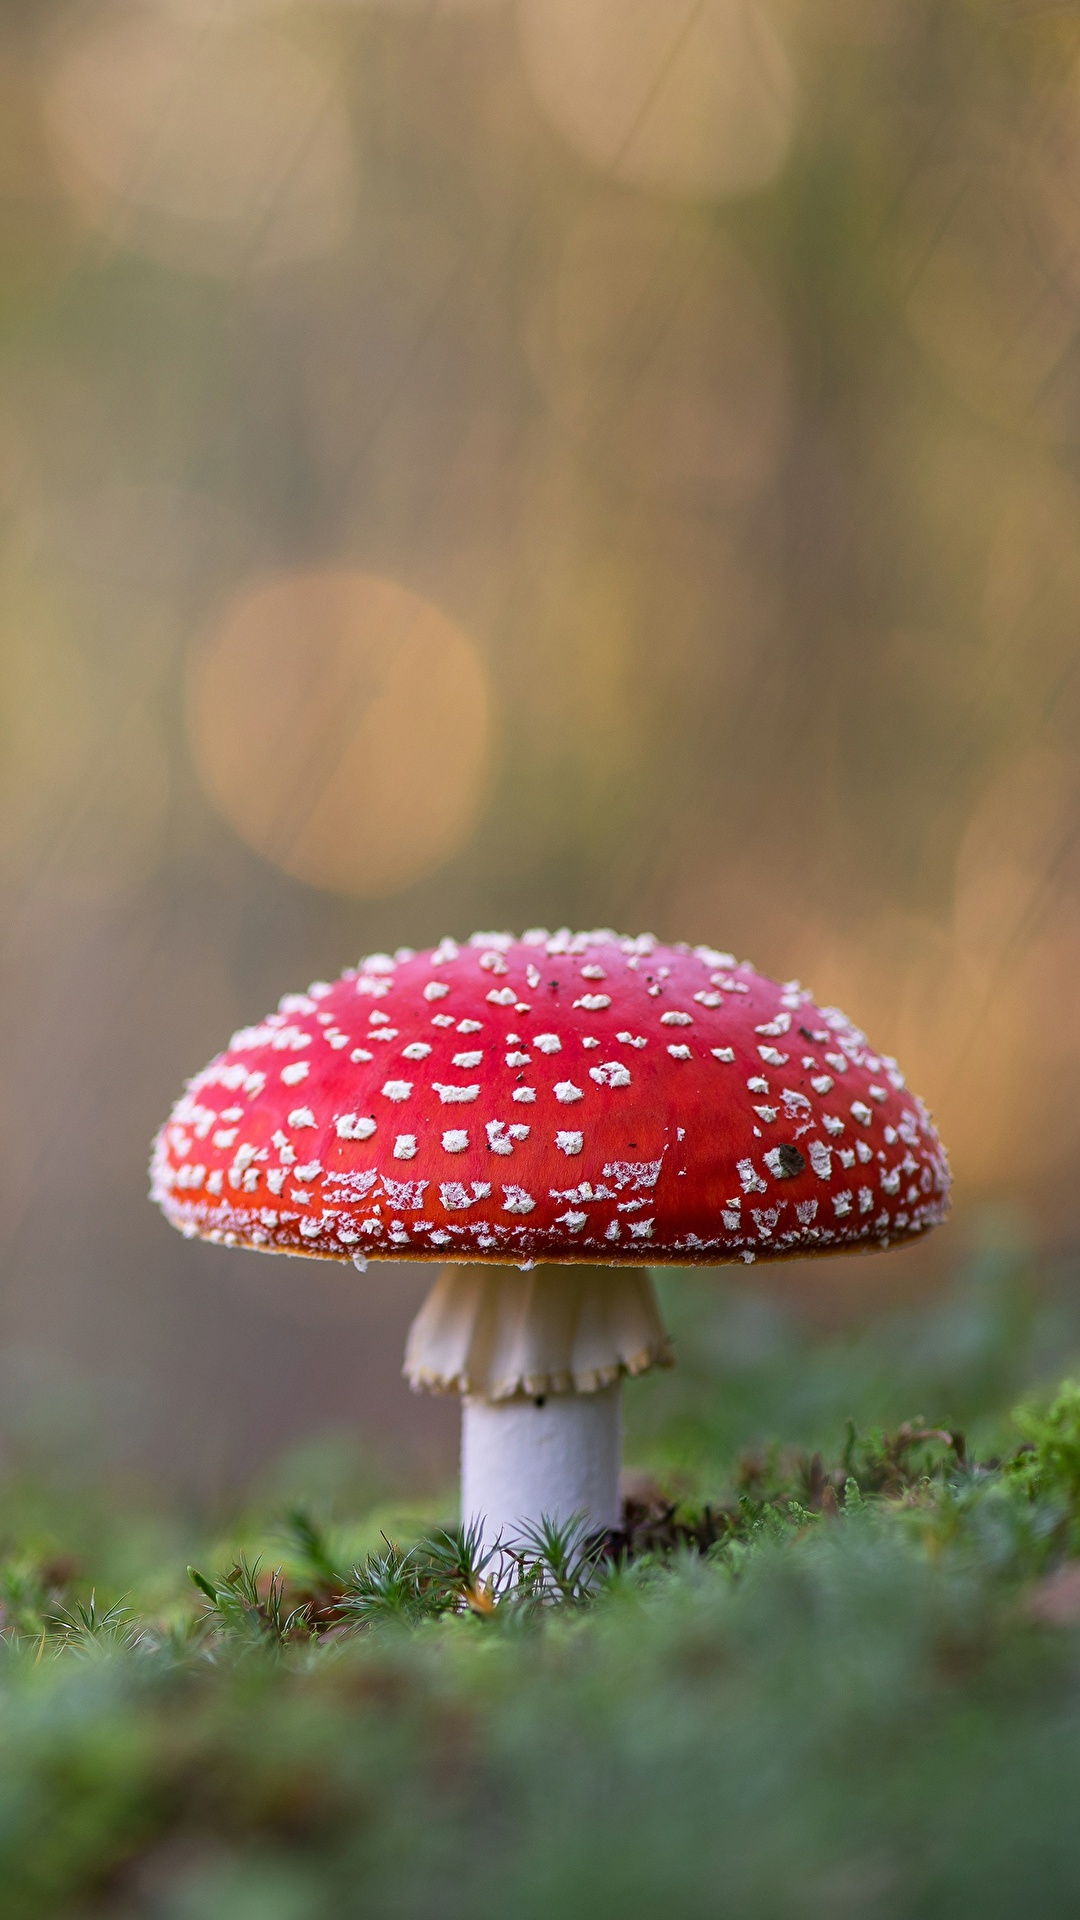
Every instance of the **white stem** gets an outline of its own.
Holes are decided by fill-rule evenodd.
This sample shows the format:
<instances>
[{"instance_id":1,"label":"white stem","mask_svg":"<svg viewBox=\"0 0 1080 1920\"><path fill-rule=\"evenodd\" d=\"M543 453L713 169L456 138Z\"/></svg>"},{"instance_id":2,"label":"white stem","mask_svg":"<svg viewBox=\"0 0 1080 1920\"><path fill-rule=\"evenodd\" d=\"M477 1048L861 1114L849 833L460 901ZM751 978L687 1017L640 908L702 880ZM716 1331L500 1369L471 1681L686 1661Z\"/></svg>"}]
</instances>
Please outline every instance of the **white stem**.
<instances>
[{"instance_id":1,"label":"white stem","mask_svg":"<svg viewBox=\"0 0 1080 1920\"><path fill-rule=\"evenodd\" d=\"M538 1399L520 1397L494 1402L473 1396L463 1399L462 1438L462 1515L464 1523L481 1520L485 1540L490 1546L501 1531L506 1540L527 1523L546 1517L562 1522L583 1513L591 1532L616 1526L619 1520L619 1477L621 1454L621 1381L593 1393L557 1393Z\"/></svg>"}]
</instances>

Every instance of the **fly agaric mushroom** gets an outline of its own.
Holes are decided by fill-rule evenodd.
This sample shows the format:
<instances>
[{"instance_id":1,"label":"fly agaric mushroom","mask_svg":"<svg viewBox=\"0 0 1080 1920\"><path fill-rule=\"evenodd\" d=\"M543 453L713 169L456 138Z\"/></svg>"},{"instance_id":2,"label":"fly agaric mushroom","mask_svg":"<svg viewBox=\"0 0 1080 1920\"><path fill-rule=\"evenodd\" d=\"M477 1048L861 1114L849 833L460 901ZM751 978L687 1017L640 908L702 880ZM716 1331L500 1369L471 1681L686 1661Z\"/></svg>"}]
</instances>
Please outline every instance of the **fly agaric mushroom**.
<instances>
[{"instance_id":1,"label":"fly agaric mushroom","mask_svg":"<svg viewBox=\"0 0 1080 1920\"><path fill-rule=\"evenodd\" d=\"M443 1269L409 1333L405 1371L414 1387L462 1394L463 1517L482 1519L489 1535L526 1521L583 1513L595 1529L617 1525L621 1379L671 1359L646 1263L711 1264L890 1246L916 1237L943 1219L949 1192L948 1162L928 1114L899 1073L836 1008L819 1008L795 980L779 986L725 952L603 932L476 934L465 944L371 956L338 979L283 998L276 1014L234 1035L227 1049L189 1083L154 1145L151 1193L180 1231L225 1245L340 1259L438 1261Z\"/></svg>"}]
</instances>

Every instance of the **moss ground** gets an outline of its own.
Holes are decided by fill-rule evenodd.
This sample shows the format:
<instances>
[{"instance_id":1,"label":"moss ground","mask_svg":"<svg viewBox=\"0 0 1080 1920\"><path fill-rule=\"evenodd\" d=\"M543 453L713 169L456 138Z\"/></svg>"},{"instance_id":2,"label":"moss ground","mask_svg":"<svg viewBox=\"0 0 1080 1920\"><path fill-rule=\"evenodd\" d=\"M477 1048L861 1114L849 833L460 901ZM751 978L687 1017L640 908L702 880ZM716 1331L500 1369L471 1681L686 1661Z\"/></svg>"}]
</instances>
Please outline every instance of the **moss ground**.
<instances>
[{"instance_id":1,"label":"moss ground","mask_svg":"<svg viewBox=\"0 0 1080 1920\"><path fill-rule=\"evenodd\" d=\"M267 1497L216 1537L188 1535L176 1520L13 1476L1 1496L0 1887L6 1920L204 1920L627 1915L982 1920L1076 1914L1080 1870L1080 1386L1060 1381L1080 1352L1080 1315L1067 1262L1032 1286L1023 1261L999 1240L975 1257L945 1304L896 1316L857 1337L810 1338L790 1316L709 1280L672 1286L668 1305L687 1363L637 1396L632 1450L640 1475L626 1531L600 1554L571 1529L526 1540L496 1561L421 1509L361 1508L324 1480L306 1506Z\"/></svg>"}]
</instances>

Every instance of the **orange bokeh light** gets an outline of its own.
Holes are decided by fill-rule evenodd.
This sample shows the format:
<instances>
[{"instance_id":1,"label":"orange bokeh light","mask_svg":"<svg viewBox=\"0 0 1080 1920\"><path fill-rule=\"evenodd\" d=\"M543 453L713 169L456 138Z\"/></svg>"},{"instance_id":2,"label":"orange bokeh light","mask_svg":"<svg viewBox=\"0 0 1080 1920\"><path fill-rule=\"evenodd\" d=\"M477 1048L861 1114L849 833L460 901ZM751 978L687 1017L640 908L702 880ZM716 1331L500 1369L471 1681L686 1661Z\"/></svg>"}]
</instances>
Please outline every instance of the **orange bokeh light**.
<instances>
[{"instance_id":1,"label":"orange bokeh light","mask_svg":"<svg viewBox=\"0 0 1080 1920\"><path fill-rule=\"evenodd\" d=\"M575 222L567 237L547 299L536 308L528 342L532 363L555 417L626 485L677 498L727 502L753 497L771 479L783 448L789 413L786 346L783 330L747 262L704 210L689 207L673 212L647 200L606 194Z\"/></svg>"},{"instance_id":2,"label":"orange bokeh light","mask_svg":"<svg viewBox=\"0 0 1080 1920\"><path fill-rule=\"evenodd\" d=\"M520 15L524 59L536 99L561 134L593 164L625 182L697 197L725 197L760 188L776 177L787 155L795 125L796 91L788 56L768 9L757 0L598 0L523 0Z\"/></svg>"},{"instance_id":3,"label":"orange bokeh light","mask_svg":"<svg viewBox=\"0 0 1080 1920\"><path fill-rule=\"evenodd\" d=\"M287 575L256 587L230 609L221 627L192 651L188 683L188 728L205 788L234 829L270 862L311 885L365 898L395 892L447 862L469 837L484 799L490 755L491 699L486 672L469 640L438 608L395 581L361 573L328 572Z\"/></svg>"}]
</instances>

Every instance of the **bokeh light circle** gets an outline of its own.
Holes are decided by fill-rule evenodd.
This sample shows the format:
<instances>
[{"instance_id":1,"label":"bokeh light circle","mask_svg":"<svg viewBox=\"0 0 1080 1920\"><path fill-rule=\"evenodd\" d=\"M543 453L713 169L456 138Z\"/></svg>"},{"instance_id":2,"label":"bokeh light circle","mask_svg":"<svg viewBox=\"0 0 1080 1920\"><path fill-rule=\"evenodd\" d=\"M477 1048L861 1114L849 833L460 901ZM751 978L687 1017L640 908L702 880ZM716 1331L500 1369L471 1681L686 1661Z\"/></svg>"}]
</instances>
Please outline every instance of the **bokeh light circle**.
<instances>
[{"instance_id":1,"label":"bokeh light circle","mask_svg":"<svg viewBox=\"0 0 1080 1920\"><path fill-rule=\"evenodd\" d=\"M173 15L186 24L230 25L255 18L287 13L295 6L297 0L144 0L144 4L148 4L158 11Z\"/></svg>"},{"instance_id":2,"label":"bokeh light circle","mask_svg":"<svg viewBox=\"0 0 1080 1920\"><path fill-rule=\"evenodd\" d=\"M491 13L505 6L508 0L327 0L327 4L352 11L378 11L391 14L422 15L425 19L440 18L447 16L473 16Z\"/></svg>"},{"instance_id":3,"label":"bokeh light circle","mask_svg":"<svg viewBox=\"0 0 1080 1920\"><path fill-rule=\"evenodd\" d=\"M325 254L343 244L351 225L357 185L353 137L337 83L327 70L279 32L257 22L219 29L162 12L108 10L64 36L46 82L44 104L49 139L65 186L88 220L117 242L175 269L239 275Z\"/></svg>"},{"instance_id":4,"label":"bokeh light circle","mask_svg":"<svg viewBox=\"0 0 1080 1920\"><path fill-rule=\"evenodd\" d=\"M751 499L772 476L783 448L790 409L784 333L750 267L704 209L691 207L673 211L650 199L606 193L572 225L554 276L536 307L528 338L529 358L553 413L571 434L584 442L621 482L647 493L708 503Z\"/></svg>"},{"instance_id":5,"label":"bokeh light circle","mask_svg":"<svg viewBox=\"0 0 1080 1920\"><path fill-rule=\"evenodd\" d=\"M536 100L565 139L595 165L620 180L692 196L727 197L762 188L777 175L787 156L796 120L796 91L790 61L774 23L762 0L521 0L519 17L526 69Z\"/></svg>"},{"instance_id":6,"label":"bokeh light circle","mask_svg":"<svg viewBox=\"0 0 1080 1920\"><path fill-rule=\"evenodd\" d=\"M1076 244L1076 207L1080 176L1080 94L1073 76L1061 84L1036 88L1024 104L1019 129L961 125L949 160L930 160L909 184L899 228L907 286L904 313L913 338L943 381L977 413L998 424L1044 441L1075 443L1080 436L1080 384L1075 347L1080 321L1080 272Z\"/></svg>"},{"instance_id":7,"label":"bokeh light circle","mask_svg":"<svg viewBox=\"0 0 1080 1920\"><path fill-rule=\"evenodd\" d=\"M329 890L368 898L398 891L448 861L468 838L485 796L491 737L491 697L486 673L470 641L437 607L393 580L348 571L287 575L257 586L230 609L221 627L195 647L189 663L188 714L193 751L205 788L229 823L259 853L296 878Z\"/></svg>"}]
</instances>

